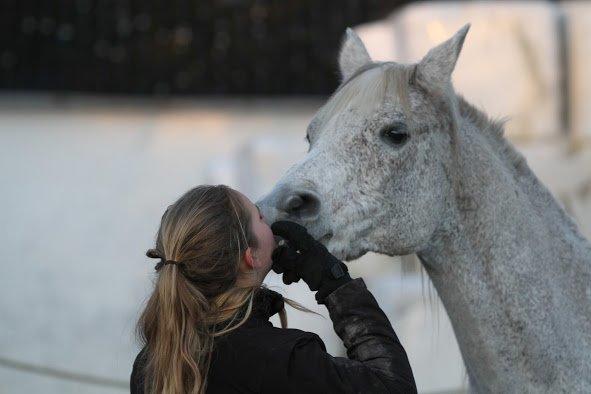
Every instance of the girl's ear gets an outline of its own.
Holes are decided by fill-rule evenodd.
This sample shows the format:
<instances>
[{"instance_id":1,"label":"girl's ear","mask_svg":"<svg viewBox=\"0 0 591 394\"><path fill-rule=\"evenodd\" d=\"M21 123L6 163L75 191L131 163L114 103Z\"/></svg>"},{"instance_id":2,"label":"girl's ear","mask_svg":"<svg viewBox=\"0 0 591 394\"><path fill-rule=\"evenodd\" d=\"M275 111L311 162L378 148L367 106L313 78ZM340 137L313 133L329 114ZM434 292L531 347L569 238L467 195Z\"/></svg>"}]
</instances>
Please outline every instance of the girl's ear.
<instances>
[{"instance_id":1,"label":"girl's ear","mask_svg":"<svg viewBox=\"0 0 591 394\"><path fill-rule=\"evenodd\" d=\"M251 247L248 247L245 252L244 257L244 261L247 267L247 268L252 269L256 268L256 264Z\"/></svg>"}]
</instances>

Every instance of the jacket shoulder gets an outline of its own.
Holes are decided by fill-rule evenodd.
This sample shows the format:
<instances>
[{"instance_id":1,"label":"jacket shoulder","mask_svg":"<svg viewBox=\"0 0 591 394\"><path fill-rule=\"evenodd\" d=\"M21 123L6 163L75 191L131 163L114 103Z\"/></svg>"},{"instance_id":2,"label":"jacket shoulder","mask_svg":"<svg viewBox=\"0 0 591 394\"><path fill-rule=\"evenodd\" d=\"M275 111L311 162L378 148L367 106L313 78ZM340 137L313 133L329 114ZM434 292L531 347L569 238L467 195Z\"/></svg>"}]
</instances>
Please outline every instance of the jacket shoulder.
<instances>
[{"instance_id":1,"label":"jacket shoulder","mask_svg":"<svg viewBox=\"0 0 591 394\"><path fill-rule=\"evenodd\" d=\"M253 327L245 327L227 335L219 338L217 342L218 349L222 349L227 350L231 349L240 350L245 352L252 351L261 356L277 357L278 352L283 352L288 353L299 343L310 341L315 341L325 350L325 346L322 340L317 334L294 328L281 328L275 327L268 323L268 325L257 326Z\"/></svg>"},{"instance_id":2,"label":"jacket shoulder","mask_svg":"<svg viewBox=\"0 0 591 394\"><path fill-rule=\"evenodd\" d=\"M324 342L317 334L293 328L278 328L274 327L274 335L276 344L287 353L291 353L294 348L307 344L313 343L315 346L319 346L324 352L326 349Z\"/></svg>"}]
</instances>

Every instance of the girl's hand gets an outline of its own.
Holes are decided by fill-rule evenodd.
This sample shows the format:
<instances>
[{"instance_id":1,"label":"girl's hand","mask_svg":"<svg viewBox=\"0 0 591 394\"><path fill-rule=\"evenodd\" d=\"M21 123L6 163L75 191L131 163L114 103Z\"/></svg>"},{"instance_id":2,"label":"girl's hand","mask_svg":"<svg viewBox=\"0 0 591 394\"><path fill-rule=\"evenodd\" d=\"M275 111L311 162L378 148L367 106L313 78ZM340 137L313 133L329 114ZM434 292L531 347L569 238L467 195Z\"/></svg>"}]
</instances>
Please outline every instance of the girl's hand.
<instances>
[{"instance_id":1,"label":"girl's hand","mask_svg":"<svg viewBox=\"0 0 591 394\"><path fill-rule=\"evenodd\" d=\"M351 279L346 265L329 252L323 244L317 241L307 232L306 228L294 222L288 221L279 221L270 225L273 233L285 239L286 243L277 247L272 253L273 264L272 268L275 273L283 273L283 283L290 284L303 279L312 291L318 291L316 298L319 303L323 303L325 297L337 288Z\"/></svg>"}]
</instances>

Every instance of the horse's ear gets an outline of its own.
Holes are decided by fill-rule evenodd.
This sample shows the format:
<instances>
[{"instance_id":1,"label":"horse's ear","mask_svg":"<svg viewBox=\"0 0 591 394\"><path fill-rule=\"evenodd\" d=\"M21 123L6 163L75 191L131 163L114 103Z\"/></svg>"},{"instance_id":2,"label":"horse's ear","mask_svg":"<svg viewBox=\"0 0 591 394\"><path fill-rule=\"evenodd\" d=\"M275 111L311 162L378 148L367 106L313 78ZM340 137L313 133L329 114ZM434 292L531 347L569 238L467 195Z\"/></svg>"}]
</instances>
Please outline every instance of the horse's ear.
<instances>
[{"instance_id":1,"label":"horse's ear","mask_svg":"<svg viewBox=\"0 0 591 394\"><path fill-rule=\"evenodd\" d=\"M341 76L341 81L345 80L349 77L360 67L371 62L372 61L363 43L356 33L351 28L347 28L341 46L339 54L339 65Z\"/></svg>"},{"instance_id":2,"label":"horse's ear","mask_svg":"<svg viewBox=\"0 0 591 394\"><path fill-rule=\"evenodd\" d=\"M417 77L423 80L432 87L443 89L451 79L451 75L454 69L465 39L467 33L471 24L466 24L451 38L430 50L424 57L417 66Z\"/></svg>"}]
</instances>

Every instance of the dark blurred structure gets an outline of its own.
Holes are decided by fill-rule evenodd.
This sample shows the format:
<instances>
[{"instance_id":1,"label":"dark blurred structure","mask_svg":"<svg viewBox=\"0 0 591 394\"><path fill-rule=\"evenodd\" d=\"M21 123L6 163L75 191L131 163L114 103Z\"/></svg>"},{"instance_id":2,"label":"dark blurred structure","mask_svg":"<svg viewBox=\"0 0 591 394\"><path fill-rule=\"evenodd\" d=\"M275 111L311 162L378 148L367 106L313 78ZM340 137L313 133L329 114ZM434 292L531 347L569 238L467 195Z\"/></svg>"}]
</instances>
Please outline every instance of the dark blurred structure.
<instances>
[{"instance_id":1,"label":"dark blurred structure","mask_svg":"<svg viewBox=\"0 0 591 394\"><path fill-rule=\"evenodd\" d=\"M265 0L2 0L0 6L0 89L149 94L327 94L335 88L337 81L336 54L345 28L383 17L407 1L377 0Z\"/></svg>"}]
</instances>

